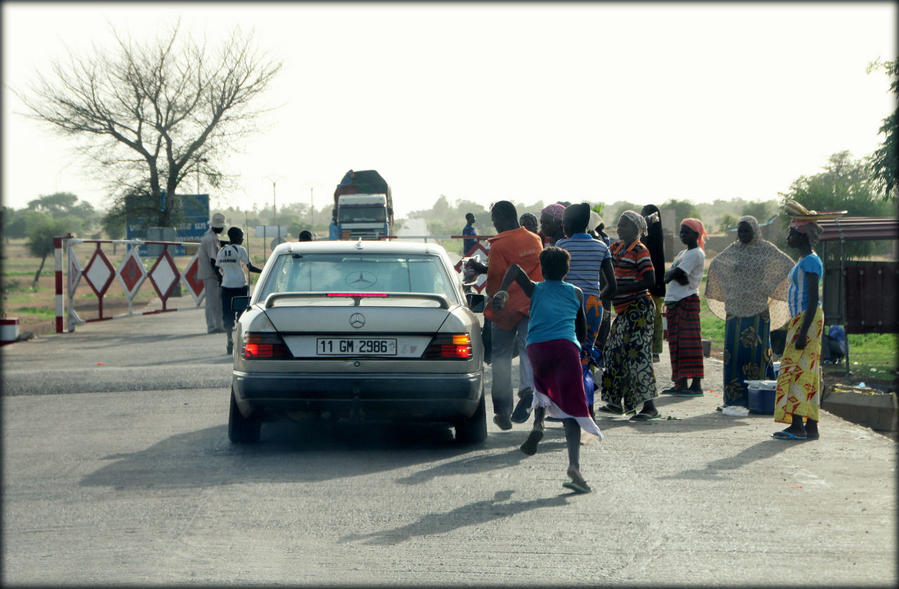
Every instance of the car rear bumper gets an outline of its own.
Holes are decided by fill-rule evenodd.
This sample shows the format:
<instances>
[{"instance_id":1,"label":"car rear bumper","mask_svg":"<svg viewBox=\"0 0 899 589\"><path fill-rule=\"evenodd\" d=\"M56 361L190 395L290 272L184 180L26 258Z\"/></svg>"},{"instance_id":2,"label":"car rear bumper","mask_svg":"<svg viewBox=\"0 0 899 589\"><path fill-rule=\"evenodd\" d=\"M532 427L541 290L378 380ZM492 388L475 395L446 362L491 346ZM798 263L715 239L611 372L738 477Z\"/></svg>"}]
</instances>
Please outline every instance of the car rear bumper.
<instances>
[{"instance_id":1,"label":"car rear bumper","mask_svg":"<svg viewBox=\"0 0 899 589\"><path fill-rule=\"evenodd\" d=\"M441 421L452 421L469 417L477 410L482 392L483 373L456 374L369 374L362 376L353 376L329 374L303 374L249 373L234 371L232 381L237 404L244 416L302 411L315 412L329 412L338 416L357 414L363 417L402 417Z\"/></svg>"}]
</instances>

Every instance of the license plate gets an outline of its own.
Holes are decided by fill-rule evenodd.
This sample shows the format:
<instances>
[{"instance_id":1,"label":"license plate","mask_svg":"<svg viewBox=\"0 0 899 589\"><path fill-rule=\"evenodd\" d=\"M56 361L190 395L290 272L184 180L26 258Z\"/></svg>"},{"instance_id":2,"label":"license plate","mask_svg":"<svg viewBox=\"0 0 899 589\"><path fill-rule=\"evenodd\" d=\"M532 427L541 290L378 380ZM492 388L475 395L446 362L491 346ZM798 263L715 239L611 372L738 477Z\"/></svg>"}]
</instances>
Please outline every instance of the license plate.
<instances>
[{"instance_id":1,"label":"license plate","mask_svg":"<svg viewBox=\"0 0 899 589\"><path fill-rule=\"evenodd\" d=\"M395 338L316 338L316 355L321 356L396 356L397 343Z\"/></svg>"}]
</instances>

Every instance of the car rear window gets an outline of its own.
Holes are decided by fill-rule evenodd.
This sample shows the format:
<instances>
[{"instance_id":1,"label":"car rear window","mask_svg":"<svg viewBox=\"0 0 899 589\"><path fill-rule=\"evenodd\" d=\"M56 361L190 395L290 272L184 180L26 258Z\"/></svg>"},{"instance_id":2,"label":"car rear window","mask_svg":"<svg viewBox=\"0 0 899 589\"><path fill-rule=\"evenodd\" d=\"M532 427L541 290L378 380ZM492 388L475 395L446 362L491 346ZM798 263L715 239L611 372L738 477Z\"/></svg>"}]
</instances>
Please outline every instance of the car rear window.
<instances>
[{"instance_id":1,"label":"car rear window","mask_svg":"<svg viewBox=\"0 0 899 589\"><path fill-rule=\"evenodd\" d=\"M339 292L419 292L441 294L453 302L456 298L453 284L438 256L395 254L310 254L286 253L278 257L264 284L259 287L262 299L275 292L305 292L316 291Z\"/></svg>"}]
</instances>

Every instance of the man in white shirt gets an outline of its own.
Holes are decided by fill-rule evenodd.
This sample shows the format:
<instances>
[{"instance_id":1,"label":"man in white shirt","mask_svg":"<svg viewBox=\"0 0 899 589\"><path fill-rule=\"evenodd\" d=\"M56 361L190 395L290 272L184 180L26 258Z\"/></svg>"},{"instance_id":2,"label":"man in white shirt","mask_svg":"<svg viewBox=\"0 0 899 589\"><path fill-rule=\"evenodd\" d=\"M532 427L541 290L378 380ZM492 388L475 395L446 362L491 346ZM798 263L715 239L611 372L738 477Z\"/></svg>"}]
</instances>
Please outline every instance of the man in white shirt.
<instances>
[{"instance_id":1,"label":"man in white shirt","mask_svg":"<svg viewBox=\"0 0 899 589\"><path fill-rule=\"evenodd\" d=\"M244 296L248 295L247 277L241 265L245 265L251 272L260 273L262 269L253 265L250 261L247 250L241 245L243 241L243 231L237 227L231 227L228 231L230 243L221 248L218 253L215 262L216 268L221 270L221 304L223 311L223 320L225 332L227 336L227 354L233 354L233 341L232 334L236 316L232 308L232 299L237 296Z\"/></svg>"},{"instance_id":2,"label":"man in white shirt","mask_svg":"<svg viewBox=\"0 0 899 589\"><path fill-rule=\"evenodd\" d=\"M224 229L225 217L220 213L215 213L212 217L209 228L201 238L199 247L197 277L204 282L205 302L205 316L208 333L220 333L224 332L221 303L220 282L219 276L215 268L215 260L220 247L219 236Z\"/></svg>"}]
</instances>

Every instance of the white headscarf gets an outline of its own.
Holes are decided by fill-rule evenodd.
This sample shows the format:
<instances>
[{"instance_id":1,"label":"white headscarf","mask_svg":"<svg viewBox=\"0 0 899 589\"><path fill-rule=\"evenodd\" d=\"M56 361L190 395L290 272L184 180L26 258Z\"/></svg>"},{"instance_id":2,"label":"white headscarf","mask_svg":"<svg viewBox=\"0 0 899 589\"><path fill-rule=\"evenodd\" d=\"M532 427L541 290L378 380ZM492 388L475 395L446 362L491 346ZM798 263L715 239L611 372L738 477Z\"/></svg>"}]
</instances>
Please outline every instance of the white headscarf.
<instances>
[{"instance_id":1,"label":"white headscarf","mask_svg":"<svg viewBox=\"0 0 899 589\"><path fill-rule=\"evenodd\" d=\"M747 245L738 240L731 244L713 259L708 270L705 297L710 310L718 317L726 320L728 315L750 317L768 310L770 314L770 328L777 329L790 319L787 301L787 276L795 263L791 258L768 241L762 239L758 222L754 216L743 216L737 223L749 223L754 237Z\"/></svg>"},{"instance_id":2,"label":"white headscarf","mask_svg":"<svg viewBox=\"0 0 899 589\"><path fill-rule=\"evenodd\" d=\"M647 234L647 224L645 218L637 212L630 210L626 210L620 216L626 218L635 225L638 231L638 240Z\"/></svg>"}]
</instances>

